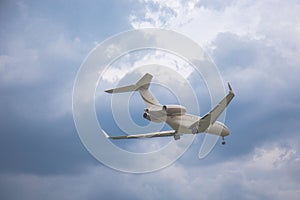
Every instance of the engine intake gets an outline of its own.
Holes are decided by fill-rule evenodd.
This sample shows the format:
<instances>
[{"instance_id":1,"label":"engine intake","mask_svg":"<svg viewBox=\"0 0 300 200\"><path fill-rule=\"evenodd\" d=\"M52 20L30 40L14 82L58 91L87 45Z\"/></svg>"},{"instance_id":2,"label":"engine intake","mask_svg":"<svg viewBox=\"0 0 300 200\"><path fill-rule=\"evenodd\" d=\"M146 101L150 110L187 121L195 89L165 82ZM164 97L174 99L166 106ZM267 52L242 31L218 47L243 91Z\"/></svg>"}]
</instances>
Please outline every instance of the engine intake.
<instances>
[{"instance_id":1,"label":"engine intake","mask_svg":"<svg viewBox=\"0 0 300 200\"><path fill-rule=\"evenodd\" d=\"M161 122L165 122L167 117L166 112L161 110L147 110L150 112L146 112L146 110L143 114L143 118L144 118L150 121L161 123Z\"/></svg>"},{"instance_id":2,"label":"engine intake","mask_svg":"<svg viewBox=\"0 0 300 200\"><path fill-rule=\"evenodd\" d=\"M176 115L181 115L186 113L186 108L180 105L163 105L162 110L166 111L166 112L168 116L173 115L173 116Z\"/></svg>"},{"instance_id":3,"label":"engine intake","mask_svg":"<svg viewBox=\"0 0 300 200\"><path fill-rule=\"evenodd\" d=\"M146 112L143 113L143 118L150 120L150 117L148 113Z\"/></svg>"}]
</instances>

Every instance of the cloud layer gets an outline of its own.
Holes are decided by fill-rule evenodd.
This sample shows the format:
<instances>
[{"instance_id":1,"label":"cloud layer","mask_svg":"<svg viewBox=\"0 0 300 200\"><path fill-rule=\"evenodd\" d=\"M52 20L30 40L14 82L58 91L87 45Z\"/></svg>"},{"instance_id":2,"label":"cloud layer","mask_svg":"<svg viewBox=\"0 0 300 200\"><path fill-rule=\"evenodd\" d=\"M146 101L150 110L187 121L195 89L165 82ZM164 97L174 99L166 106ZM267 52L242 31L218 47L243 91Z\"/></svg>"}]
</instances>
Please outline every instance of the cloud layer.
<instances>
[{"instance_id":1,"label":"cloud layer","mask_svg":"<svg viewBox=\"0 0 300 200\"><path fill-rule=\"evenodd\" d=\"M77 1L72 4L55 1L41 3L20 1L1 2L0 22L2 29L0 33L0 123L1 129L0 152L0 199L109 199L113 198L132 199L234 199L298 199L300 178L299 173L300 152L298 124L300 117L300 97L298 93L300 68L299 50L300 32L299 12L300 4L296 1L234 1L169 1L142 0L136 1L83 2ZM224 80L232 83L236 96L228 110L226 120L231 132L225 147L217 145L205 160L198 160L197 155L204 136L199 135L188 151L173 165L157 172L139 175L119 173L100 164L86 151L78 138L72 117L72 86L79 66L94 44L112 35L131 28L156 27L174 30L186 35L203 46L216 63ZM183 73L187 76L197 92L198 98L204 101L204 110L209 110L205 91L190 71ZM139 61L142 63L159 58L165 59L163 55L153 54L150 58L144 57ZM112 131L118 131L113 121L104 121L112 127ZM139 57L132 59L126 57L128 66ZM108 76L107 81L115 80L115 76ZM154 141L151 145L154 149L158 143ZM104 112L109 113L111 108L106 108ZM133 115L139 115L138 111L133 111ZM136 147L144 150L142 145ZM135 148L129 145L129 149Z\"/></svg>"}]
</instances>

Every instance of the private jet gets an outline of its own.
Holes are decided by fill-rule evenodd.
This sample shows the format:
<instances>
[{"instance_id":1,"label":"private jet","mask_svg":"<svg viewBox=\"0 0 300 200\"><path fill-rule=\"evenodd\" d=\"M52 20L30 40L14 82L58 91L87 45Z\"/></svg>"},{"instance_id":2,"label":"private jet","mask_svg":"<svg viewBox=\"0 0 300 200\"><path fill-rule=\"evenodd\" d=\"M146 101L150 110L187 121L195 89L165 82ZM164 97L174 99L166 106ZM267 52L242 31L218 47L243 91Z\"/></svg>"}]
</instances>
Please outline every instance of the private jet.
<instances>
[{"instance_id":1,"label":"private jet","mask_svg":"<svg viewBox=\"0 0 300 200\"><path fill-rule=\"evenodd\" d=\"M136 84L116 88L107 90L105 92L113 94L116 93L131 92L138 91L141 97L144 101L146 105L143 115L144 118L150 121L158 123L166 123L173 129L171 130L141 134L124 135L116 136L110 136L104 132L105 136L110 139L134 139L143 138L164 137L168 137L173 136L175 140L179 140L182 135L187 134L192 134L207 133L216 135L222 137L222 145L226 144L224 137L230 134L228 127L222 123L216 120L225 109L231 101L235 95L230 84L228 82L229 91L227 95L210 111L202 117L186 113L186 108L181 105L163 105L159 103L157 99L153 96L149 90L149 87L153 77L150 73L146 73L141 79L136 82Z\"/></svg>"}]
</instances>

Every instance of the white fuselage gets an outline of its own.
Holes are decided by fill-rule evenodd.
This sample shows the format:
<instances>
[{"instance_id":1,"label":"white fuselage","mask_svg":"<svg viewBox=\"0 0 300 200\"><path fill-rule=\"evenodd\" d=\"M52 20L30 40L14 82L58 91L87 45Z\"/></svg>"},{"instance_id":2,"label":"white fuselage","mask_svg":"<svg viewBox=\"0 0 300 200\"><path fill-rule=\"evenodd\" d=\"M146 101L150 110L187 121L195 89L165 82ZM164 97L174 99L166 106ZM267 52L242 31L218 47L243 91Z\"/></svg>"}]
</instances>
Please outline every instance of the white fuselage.
<instances>
[{"instance_id":1,"label":"white fuselage","mask_svg":"<svg viewBox=\"0 0 300 200\"><path fill-rule=\"evenodd\" d=\"M107 90L104 92L111 93L118 93L138 91L145 103L147 108L144 109L143 117L148 120L158 123L166 123L174 130L156 132L152 133L123 136L107 137L114 139L121 139L144 138L159 137L174 136L175 141L181 138L179 137L184 134L195 134L204 132L217 135L222 137L222 144L225 144L224 136L229 135L229 130L223 123L216 121L221 114L230 102L234 96L233 90L228 82L229 92L212 110L202 117L194 116L196 115L186 114L186 107L179 105L161 105L155 97L150 93L149 88L150 84L153 77L151 74L147 73L134 84Z\"/></svg>"},{"instance_id":2,"label":"white fuselage","mask_svg":"<svg viewBox=\"0 0 300 200\"><path fill-rule=\"evenodd\" d=\"M146 108L144 113L143 117L149 120L150 121L158 123L162 123L164 122L168 124L172 129L177 130L179 135L186 134L194 134L204 132L208 133L222 136L226 136L229 135L229 129L222 123L218 121L210 125L205 127L200 131L193 130L191 127L194 123L200 120L199 116L192 115L190 114L186 114L186 108L180 105L165 105L160 108L152 109Z\"/></svg>"}]
</instances>

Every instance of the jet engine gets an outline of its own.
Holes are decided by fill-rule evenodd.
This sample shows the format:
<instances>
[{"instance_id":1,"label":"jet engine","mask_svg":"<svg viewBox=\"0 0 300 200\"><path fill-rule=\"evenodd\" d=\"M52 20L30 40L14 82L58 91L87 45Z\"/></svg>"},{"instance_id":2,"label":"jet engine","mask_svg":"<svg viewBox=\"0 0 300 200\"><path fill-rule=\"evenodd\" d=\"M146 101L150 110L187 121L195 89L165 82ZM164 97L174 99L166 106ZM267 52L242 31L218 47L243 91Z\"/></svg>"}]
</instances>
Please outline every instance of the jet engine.
<instances>
[{"instance_id":1,"label":"jet engine","mask_svg":"<svg viewBox=\"0 0 300 200\"><path fill-rule=\"evenodd\" d=\"M166 112L166 111L160 108L161 109L152 109L146 108L145 110L144 108L143 118L147 119L147 120L160 123L161 122L165 122L167 117Z\"/></svg>"},{"instance_id":2,"label":"jet engine","mask_svg":"<svg viewBox=\"0 0 300 200\"><path fill-rule=\"evenodd\" d=\"M169 116L182 115L186 113L186 108L184 106L178 105L163 105L163 107L162 107L165 112L166 110L167 115Z\"/></svg>"}]
</instances>

